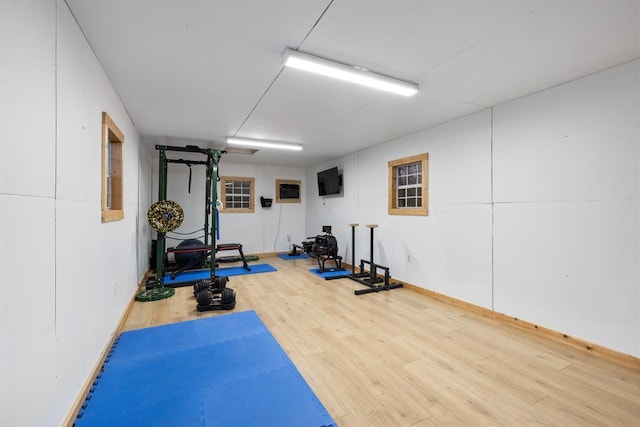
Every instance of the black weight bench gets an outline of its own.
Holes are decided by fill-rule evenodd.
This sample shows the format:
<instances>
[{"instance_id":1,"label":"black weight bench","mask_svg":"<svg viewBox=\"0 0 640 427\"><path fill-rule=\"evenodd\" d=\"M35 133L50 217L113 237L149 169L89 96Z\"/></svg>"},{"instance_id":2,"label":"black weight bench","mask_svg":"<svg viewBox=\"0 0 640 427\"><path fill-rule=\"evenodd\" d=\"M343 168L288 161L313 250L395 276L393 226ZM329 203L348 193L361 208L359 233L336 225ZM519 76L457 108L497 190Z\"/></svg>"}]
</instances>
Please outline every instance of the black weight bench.
<instances>
[{"instance_id":1,"label":"black weight bench","mask_svg":"<svg viewBox=\"0 0 640 427\"><path fill-rule=\"evenodd\" d=\"M228 243L224 244L216 244L216 252L222 251L237 250L239 253L243 264L243 268L248 271L251 271L251 269L248 265L244 254L242 248L242 244L236 243ZM193 246L189 246L170 248L167 249L167 253L183 253L206 252L211 252L211 245L195 245Z\"/></svg>"},{"instance_id":2,"label":"black weight bench","mask_svg":"<svg viewBox=\"0 0 640 427\"><path fill-rule=\"evenodd\" d=\"M306 251L304 247L300 245L296 244L293 244L292 246L292 250L289 254L289 256L298 256L303 254L307 252ZM303 251L302 252L298 252L297 250L299 249Z\"/></svg>"},{"instance_id":3,"label":"black weight bench","mask_svg":"<svg viewBox=\"0 0 640 427\"><path fill-rule=\"evenodd\" d=\"M248 271L251 271L251 269L248 265L244 254L242 248L242 244L236 243L227 243L225 244L218 244L216 247L216 251L223 251L236 250L238 251L243 264L243 268Z\"/></svg>"}]
</instances>

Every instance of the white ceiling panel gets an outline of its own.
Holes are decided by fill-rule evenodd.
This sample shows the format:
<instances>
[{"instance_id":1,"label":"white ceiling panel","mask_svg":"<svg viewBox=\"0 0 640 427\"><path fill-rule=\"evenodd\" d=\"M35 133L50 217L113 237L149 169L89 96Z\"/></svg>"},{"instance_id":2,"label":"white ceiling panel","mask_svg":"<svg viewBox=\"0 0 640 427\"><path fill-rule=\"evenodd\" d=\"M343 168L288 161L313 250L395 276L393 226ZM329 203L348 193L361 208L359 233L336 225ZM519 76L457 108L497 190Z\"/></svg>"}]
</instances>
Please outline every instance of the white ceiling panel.
<instances>
[{"instance_id":1,"label":"white ceiling panel","mask_svg":"<svg viewBox=\"0 0 640 427\"><path fill-rule=\"evenodd\" d=\"M499 0L481 1L459 0L408 0L386 1L352 0L334 2L321 21L300 48L321 55L326 55L335 60L362 66L378 72L404 79L412 79L433 68L477 42L495 33L505 26L524 17L549 0Z\"/></svg>"},{"instance_id":2,"label":"white ceiling panel","mask_svg":"<svg viewBox=\"0 0 640 427\"><path fill-rule=\"evenodd\" d=\"M318 132L313 145L309 150L309 156L313 156L313 164L332 159L337 157L336 153L342 153L344 146L349 146L352 152L358 151L394 139L414 133L418 131L483 109L482 107L466 103L449 98L430 97L426 96L411 103L403 103L398 100L391 102L375 102L345 118ZM386 126L379 126L382 122Z\"/></svg>"},{"instance_id":3,"label":"white ceiling panel","mask_svg":"<svg viewBox=\"0 0 640 427\"><path fill-rule=\"evenodd\" d=\"M229 154L228 159L239 162L307 166L366 148L428 127L632 60L640 57L640 0L259 0L66 0L146 143L197 141L201 145L223 147L225 135L234 135L296 142L305 145L302 152L275 152L263 149L252 155ZM282 67L281 54L289 47L418 83L422 90L413 98L396 97Z\"/></svg>"},{"instance_id":4,"label":"white ceiling panel","mask_svg":"<svg viewBox=\"0 0 640 427\"><path fill-rule=\"evenodd\" d=\"M635 0L564 0L550 3L536 12L506 27L443 64L418 79L440 88L456 98L487 106L493 106L529 94L638 58L640 54L640 22L638 17L640 1Z\"/></svg>"},{"instance_id":5,"label":"white ceiling panel","mask_svg":"<svg viewBox=\"0 0 640 427\"><path fill-rule=\"evenodd\" d=\"M281 69L279 56L284 44L294 44L303 39L328 2L324 0L298 1L294 0L258 1L136 0L116 0L102 1L68 0L71 9L142 134L149 134L221 139L238 128Z\"/></svg>"},{"instance_id":6,"label":"white ceiling panel","mask_svg":"<svg viewBox=\"0 0 640 427\"><path fill-rule=\"evenodd\" d=\"M379 92L349 83L321 77L302 71L293 69L285 69L238 133L238 136L271 139L303 143L329 124L341 119L375 100L381 96Z\"/></svg>"}]
</instances>

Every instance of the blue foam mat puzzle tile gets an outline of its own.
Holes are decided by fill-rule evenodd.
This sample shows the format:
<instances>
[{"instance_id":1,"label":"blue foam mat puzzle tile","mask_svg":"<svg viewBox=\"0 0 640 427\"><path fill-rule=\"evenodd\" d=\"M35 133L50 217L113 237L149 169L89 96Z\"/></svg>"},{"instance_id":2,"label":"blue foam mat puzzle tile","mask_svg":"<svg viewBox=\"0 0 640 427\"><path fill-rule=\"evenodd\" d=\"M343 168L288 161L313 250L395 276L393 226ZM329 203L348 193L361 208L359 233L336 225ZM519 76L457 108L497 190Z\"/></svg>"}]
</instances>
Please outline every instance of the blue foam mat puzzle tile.
<instances>
[{"instance_id":1,"label":"blue foam mat puzzle tile","mask_svg":"<svg viewBox=\"0 0 640 427\"><path fill-rule=\"evenodd\" d=\"M124 353L127 361L151 357L172 351L172 349L186 349L198 347L207 344L211 344L263 333L266 329L263 324L256 322L250 311L219 315L197 320L193 320L125 332L120 335L118 343L113 350L113 355ZM110 363L118 363L118 359L114 359ZM217 319L224 318L223 322ZM224 327L218 326L222 323Z\"/></svg>"},{"instance_id":2,"label":"blue foam mat puzzle tile","mask_svg":"<svg viewBox=\"0 0 640 427\"><path fill-rule=\"evenodd\" d=\"M177 398L192 394L201 395L212 389L225 388L230 384L245 378L258 378L271 371L285 368L292 369L293 367L284 354L272 351L265 352L264 348L272 348L274 342L272 336L265 332L259 336L181 352L174 352L164 356L132 363L123 363L117 366L106 368L98 385L99 393L95 393L87 405L88 410L91 406L102 407L114 407L122 411L135 411L148 401L149 390L163 390L163 397ZM216 354L215 359L210 356ZM139 387L144 383L144 388Z\"/></svg>"},{"instance_id":3,"label":"blue foam mat puzzle tile","mask_svg":"<svg viewBox=\"0 0 640 427\"><path fill-rule=\"evenodd\" d=\"M322 273L319 268L314 268L316 269L310 269L309 271L314 274L318 276L323 278L341 276L346 276L352 273L352 271L347 269L334 271L326 271Z\"/></svg>"},{"instance_id":4,"label":"blue foam mat puzzle tile","mask_svg":"<svg viewBox=\"0 0 640 427\"><path fill-rule=\"evenodd\" d=\"M255 274L278 271L276 268L268 264L253 264L249 266L252 270L248 271L242 267L236 267L216 268L215 273L218 276L226 276L228 277L240 275ZM206 269L206 270L190 271L179 273L173 280L170 273L164 276L164 284L167 285L195 281L210 278L210 270Z\"/></svg>"},{"instance_id":5,"label":"blue foam mat puzzle tile","mask_svg":"<svg viewBox=\"0 0 640 427\"><path fill-rule=\"evenodd\" d=\"M120 427L163 426L187 426L192 427L207 426L205 418L205 412L199 400L195 406L193 399L188 397L166 399L163 395L157 395L151 403L144 405L139 405L134 411L117 411L98 417L86 414L76 420L75 426L80 427L107 427L116 426ZM167 408L172 408L172 410L167 410Z\"/></svg>"},{"instance_id":6,"label":"blue foam mat puzzle tile","mask_svg":"<svg viewBox=\"0 0 640 427\"><path fill-rule=\"evenodd\" d=\"M278 254L277 256L282 259L287 260L306 259L310 258L309 254L304 253L300 253L296 255L286 254Z\"/></svg>"},{"instance_id":7,"label":"blue foam mat puzzle tile","mask_svg":"<svg viewBox=\"0 0 640 427\"><path fill-rule=\"evenodd\" d=\"M282 368L264 374L257 378L249 378L228 385L220 399L234 399L241 404L235 407L236 413L219 414L218 408L209 405L205 405L206 418L217 417L221 422L221 426L319 426L335 425L332 419L310 389L306 391L292 385L305 381L295 369ZM248 395L252 397L250 401L242 397Z\"/></svg>"},{"instance_id":8,"label":"blue foam mat puzzle tile","mask_svg":"<svg viewBox=\"0 0 640 427\"><path fill-rule=\"evenodd\" d=\"M246 311L121 333L109 362L105 363L103 371L76 422L77 427L106 425L239 426L323 426L336 425L283 350L254 311Z\"/></svg>"}]
</instances>

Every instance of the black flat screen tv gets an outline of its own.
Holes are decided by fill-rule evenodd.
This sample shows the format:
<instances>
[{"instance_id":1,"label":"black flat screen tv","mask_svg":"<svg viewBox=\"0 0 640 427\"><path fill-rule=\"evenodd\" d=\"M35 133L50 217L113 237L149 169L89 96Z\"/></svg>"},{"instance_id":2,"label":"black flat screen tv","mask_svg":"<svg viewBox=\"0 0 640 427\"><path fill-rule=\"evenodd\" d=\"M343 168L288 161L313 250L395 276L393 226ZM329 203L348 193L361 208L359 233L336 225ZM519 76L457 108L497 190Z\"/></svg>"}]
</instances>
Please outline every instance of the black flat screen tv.
<instances>
[{"instance_id":1,"label":"black flat screen tv","mask_svg":"<svg viewBox=\"0 0 640 427\"><path fill-rule=\"evenodd\" d=\"M341 178L337 166L317 173L317 177L318 187L319 196L324 196L328 195L339 194L341 189Z\"/></svg>"}]
</instances>

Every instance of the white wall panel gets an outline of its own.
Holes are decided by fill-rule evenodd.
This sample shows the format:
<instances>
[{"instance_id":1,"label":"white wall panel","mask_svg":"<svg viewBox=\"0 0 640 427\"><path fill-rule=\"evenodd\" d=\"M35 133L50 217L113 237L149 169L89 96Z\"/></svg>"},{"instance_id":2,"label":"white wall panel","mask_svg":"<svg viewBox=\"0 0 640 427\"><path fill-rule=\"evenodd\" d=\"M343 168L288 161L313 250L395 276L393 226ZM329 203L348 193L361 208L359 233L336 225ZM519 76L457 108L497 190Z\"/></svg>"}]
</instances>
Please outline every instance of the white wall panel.
<instances>
[{"instance_id":1,"label":"white wall panel","mask_svg":"<svg viewBox=\"0 0 640 427\"><path fill-rule=\"evenodd\" d=\"M495 288L496 310L621 351L637 355L640 348L639 298L640 266L638 262L639 228L638 217L640 133L639 61L635 61L494 108L494 184L496 205L495 220Z\"/></svg>"},{"instance_id":2,"label":"white wall panel","mask_svg":"<svg viewBox=\"0 0 640 427\"><path fill-rule=\"evenodd\" d=\"M138 170L139 137L110 82L74 20L65 5L59 8L58 42L57 107L57 167L56 171L57 197L62 199L81 200L91 200L100 203L101 197L101 174L102 112L107 112L124 135L123 175L125 180L124 199L126 217L128 205L133 205L135 213L138 194L137 190Z\"/></svg>"},{"instance_id":3,"label":"white wall panel","mask_svg":"<svg viewBox=\"0 0 640 427\"><path fill-rule=\"evenodd\" d=\"M486 308L492 308L492 262L491 255L492 233L491 222L492 210L489 204L453 204L436 206L431 210L432 221L425 222L413 217L394 218L389 225L393 257L390 263L393 267L392 274L399 279Z\"/></svg>"},{"instance_id":4,"label":"white wall panel","mask_svg":"<svg viewBox=\"0 0 640 427\"><path fill-rule=\"evenodd\" d=\"M57 197L62 199L91 200L99 204L101 199L101 166L102 110L112 114L103 105L109 101L103 95L104 80L100 66L78 28L73 23L73 17L61 10L59 14L58 42L57 111L59 119L57 130Z\"/></svg>"},{"instance_id":5,"label":"white wall panel","mask_svg":"<svg viewBox=\"0 0 640 427\"><path fill-rule=\"evenodd\" d=\"M429 192L431 204L486 203L490 202L491 196L491 110L484 110L465 117L424 131L409 137L409 141L413 142L418 147L425 147L429 153L430 171Z\"/></svg>"},{"instance_id":6,"label":"white wall panel","mask_svg":"<svg viewBox=\"0 0 640 427\"><path fill-rule=\"evenodd\" d=\"M0 426L43 425L42 421L57 409L55 384L56 380L55 356L54 352L56 336L55 278L55 224L54 199L6 195L0 195L0 233L4 241L0 248L0 276L2 280L2 297L0 301L0 376L2 383L0 390Z\"/></svg>"},{"instance_id":7,"label":"white wall panel","mask_svg":"<svg viewBox=\"0 0 640 427\"><path fill-rule=\"evenodd\" d=\"M53 197L55 189L55 74L56 70L55 45L56 22L55 17L55 0L35 2L13 1L0 1L0 133L2 140L0 148L0 193L44 197Z\"/></svg>"},{"instance_id":8,"label":"white wall panel","mask_svg":"<svg viewBox=\"0 0 640 427\"><path fill-rule=\"evenodd\" d=\"M70 408L74 397L92 369L114 330L119 313L123 304L132 295L131 275L126 272L131 266L116 263L112 256L114 249L109 247L108 239L101 235L102 225L99 220L88 221L78 220L82 218L96 218L95 202L64 200L57 200L56 205L56 259L57 263L56 276L56 313L57 322L55 354L56 358L57 390L69 390L65 396L62 392L58 399L64 398L64 403L55 414L59 417L64 417ZM124 247L114 253L128 252ZM127 261L134 265L134 257ZM112 223L105 226L113 228ZM109 240L117 236L111 235Z\"/></svg>"},{"instance_id":9,"label":"white wall panel","mask_svg":"<svg viewBox=\"0 0 640 427\"><path fill-rule=\"evenodd\" d=\"M638 193L638 180L633 178L637 170L637 160L640 156L640 147L638 143L638 72L640 62L637 61L553 88L494 108L494 178L495 200L520 202L533 201L590 200L614 200L635 198Z\"/></svg>"},{"instance_id":10,"label":"white wall panel","mask_svg":"<svg viewBox=\"0 0 640 427\"><path fill-rule=\"evenodd\" d=\"M636 353L640 331L637 324L637 298L640 276L637 262L639 249L638 230L638 207L636 201L614 201L610 202L569 202L513 204L497 204L495 211L495 310L630 354Z\"/></svg>"}]
</instances>

